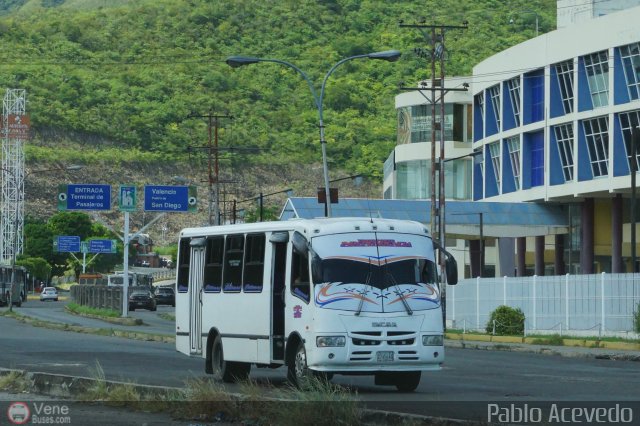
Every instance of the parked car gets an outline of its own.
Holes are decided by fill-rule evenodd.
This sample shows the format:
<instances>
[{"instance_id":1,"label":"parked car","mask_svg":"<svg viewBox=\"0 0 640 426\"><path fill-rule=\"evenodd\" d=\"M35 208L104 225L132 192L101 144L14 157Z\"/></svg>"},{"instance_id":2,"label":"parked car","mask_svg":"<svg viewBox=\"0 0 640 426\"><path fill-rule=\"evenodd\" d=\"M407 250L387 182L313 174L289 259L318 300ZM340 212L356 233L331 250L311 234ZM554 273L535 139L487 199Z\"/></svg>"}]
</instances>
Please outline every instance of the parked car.
<instances>
[{"instance_id":1,"label":"parked car","mask_svg":"<svg viewBox=\"0 0 640 426\"><path fill-rule=\"evenodd\" d=\"M156 311L157 307L155 298L153 294L149 291L145 290L135 290L129 297L129 311L133 311L137 308L143 308L152 311Z\"/></svg>"},{"instance_id":2,"label":"parked car","mask_svg":"<svg viewBox=\"0 0 640 426\"><path fill-rule=\"evenodd\" d=\"M49 300L58 301L58 293L56 288L54 287L46 287L41 291L40 296L40 301L44 301Z\"/></svg>"},{"instance_id":3,"label":"parked car","mask_svg":"<svg viewBox=\"0 0 640 426\"><path fill-rule=\"evenodd\" d=\"M156 287L154 293L157 305L170 305L175 307L175 293L172 287Z\"/></svg>"},{"instance_id":4,"label":"parked car","mask_svg":"<svg viewBox=\"0 0 640 426\"><path fill-rule=\"evenodd\" d=\"M142 267L150 267L150 262L145 260L143 260L140 265Z\"/></svg>"}]
</instances>

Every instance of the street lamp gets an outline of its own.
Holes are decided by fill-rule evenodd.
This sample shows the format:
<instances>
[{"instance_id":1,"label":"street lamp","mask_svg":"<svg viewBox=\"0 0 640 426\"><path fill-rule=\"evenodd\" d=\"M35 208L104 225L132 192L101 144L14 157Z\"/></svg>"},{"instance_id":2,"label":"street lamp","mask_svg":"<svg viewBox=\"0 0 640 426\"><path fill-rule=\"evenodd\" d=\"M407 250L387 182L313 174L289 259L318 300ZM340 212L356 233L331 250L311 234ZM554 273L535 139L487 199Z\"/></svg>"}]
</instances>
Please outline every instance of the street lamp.
<instances>
[{"instance_id":1,"label":"street lamp","mask_svg":"<svg viewBox=\"0 0 640 426\"><path fill-rule=\"evenodd\" d=\"M293 191L290 187L286 189L266 194L263 194L261 191L258 196L239 201L237 203L241 203L249 201L253 201L258 200L259 202L259 221L262 222L263 220L263 199L266 197L278 194L285 193L287 194L287 198L293 196ZM234 214L235 212L235 205L234 207Z\"/></svg>"},{"instance_id":2,"label":"street lamp","mask_svg":"<svg viewBox=\"0 0 640 426\"><path fill-rule=\"evenodd\" d=\"M528 9L522 10L521 10L513 12L511 17L510 18L509 23L514 25L515 21L513 15L518 14L523 14L527 13L536 15L535 16L535 25L536 37L538 36L539 32L539 14L533 10Z\"/></svg>"},{"instance_id":3,"label":"street lamp","mask_svg":"<svg viewBox=\"0 0 640 426\"><path fill-rule=\"evenodd\" d=\"M234 56L227 58L226 63L233 68L253 64L260 62L271 62L284 65L293 69L301 75L307 83L311 91L318 112L319 120L320 142L322 151L322 155L326 209L326 216L331 218L331 209L329 181L326 147L326 142L324 133L323 112L323 101L327 80L337 67L348 61L362 58L383 60L391 62L397 61L401 57L401 52L397 50L384 51L352 56L339 61L328 71L324 77L319 96L317 94L314 85L306 74L298 67L288 62L282 60L262 58L238 56Z\"/></svg>"}]
</instances>

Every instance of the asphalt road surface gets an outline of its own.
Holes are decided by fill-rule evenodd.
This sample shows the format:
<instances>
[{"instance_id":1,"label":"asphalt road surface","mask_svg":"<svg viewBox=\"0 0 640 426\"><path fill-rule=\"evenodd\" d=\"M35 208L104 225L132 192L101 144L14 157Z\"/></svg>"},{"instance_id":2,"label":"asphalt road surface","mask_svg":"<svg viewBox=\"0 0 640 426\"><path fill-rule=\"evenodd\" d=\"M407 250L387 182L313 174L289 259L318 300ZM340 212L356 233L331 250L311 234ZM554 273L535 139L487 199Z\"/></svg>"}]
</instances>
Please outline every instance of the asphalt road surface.
<instances>
[{"instance_id":1,"label":"asphalt road surface","mask_svg":"<svg viewBox=\"0 0 640 426\"><path fill-rule=\"evenodd\" d=\"M636 386L640 379L640 362L573 358L517 352L487 351L448 348L446 364L441 372L424 373L419 389L413 393L399 393L392 387L375 386L370 376L336 376L332 382L346 387L373 408L427 415L440 415L453 418L486 416L487 403L584 401L638 401L640 396ZM0 317L1 342L0 367L92 377L98 362L108 379L146 384L181 387L191 378L204 376L204 361L199 358L191 358L177 352L172 344L131 340L114 337L98 336L38 328L8 318ZM285 370L253 369L250 377L259 382L269 382L278 387L285 386ZM227 386L230 391L239 390L233 386Z\"/></svg>"}]
</instances>

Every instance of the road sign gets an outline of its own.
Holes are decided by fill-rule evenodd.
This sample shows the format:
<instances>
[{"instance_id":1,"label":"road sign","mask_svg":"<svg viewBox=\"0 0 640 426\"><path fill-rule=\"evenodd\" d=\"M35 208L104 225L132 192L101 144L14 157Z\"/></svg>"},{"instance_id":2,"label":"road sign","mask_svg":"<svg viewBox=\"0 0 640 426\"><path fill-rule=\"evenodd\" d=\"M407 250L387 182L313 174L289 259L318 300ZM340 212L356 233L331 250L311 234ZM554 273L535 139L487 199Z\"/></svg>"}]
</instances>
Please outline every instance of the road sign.
<instances>
[{"instance_id":1,"label":"road sign","mask_svg":"<svg viewBox=\"0 0 640 426\"><path fill-rule=\"evenodd\" d=\"M68 185L59 185L58 190L58 210L110 210L111 206L111 186L99 184L72 184Z\"/></svg>"},{"instance_id":2,"label":"road sign","mask_svg":"<svg viewBox=\"0 0 640 426\"><path fill-rule=\"evenodd\" d=\"M196 211L197 205L197 194L195 186L166 186L146 185L144 189L145 198L144 203L144 211L170 212L192 212Z\"/></svg>"},{"instance_id":3,"label":"road sign","mask_svg":"<svg viewBox=\"0 0 640 426\"><path fill-rule=\"evenodd\" d=\"M107 239L98 239L94 240L88 240L88 252L93 253L116 253L116 241Z\"/></svg>"},{"instance_id":4,"label":"road sign","mask_svg":"<svg viewBox=\"0 0 640 426\"><path fill-rule=\"evenodd\" d=\"M136 187L132 185L121 185L119 191L119 210L123 211L127 211L131 212L136 210L137 200L137 196Z\"/></svg>"},{"instance_id":5,"label":"road sign","mask_svg":"<svg viewBox=\"0 0 640 426\"><path fill-rule=\"evenodd\" d=\"M24 115L8 114L6 122L6 128L2 129L7 132L5 133L9 139L18 139L25 140L29 139L30 135L30 119L28 115ZM3 124L0 124L0 127L3 127Z\"/></svg>"},{"instance_id":6,"label":"road sign","mask_svg":"<svg viewBox=\"0 0 640 426\"><path fill-rule=\"evenodd\" d=\"M80 236L57 236L53 242L54 250L58 252L81 252L80 245Z\"/></svg>"}]
</instances>

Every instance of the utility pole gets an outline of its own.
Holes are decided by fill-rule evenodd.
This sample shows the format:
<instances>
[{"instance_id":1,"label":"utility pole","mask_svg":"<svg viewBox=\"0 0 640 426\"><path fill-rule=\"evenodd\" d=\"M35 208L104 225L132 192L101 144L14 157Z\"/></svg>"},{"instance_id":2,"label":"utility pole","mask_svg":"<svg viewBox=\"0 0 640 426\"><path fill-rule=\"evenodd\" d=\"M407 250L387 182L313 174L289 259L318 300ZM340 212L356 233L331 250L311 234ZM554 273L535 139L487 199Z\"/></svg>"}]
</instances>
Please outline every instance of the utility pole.
<instances>
[{"instance_id":1,"label":"utility pole","mask_svg":"<svg viewBox=\"0 0 640 426\"><path fill-rule=\"evenodd\" d=\"M208 155L208 191L209 195L208 214L208 225L220 225L219 204L220 206L219 169L219 160L218 137L219 119L226 118L232 119L233 117L229 115L219 114L215 114L210 111L206 114L200 115L191 113L188 117L193 118L207 118L208 122L208 143L207 147ZM212 130L214 134L212 141Z\"/></svg>"},{"instance_id":2,"label":"utility pole","mask_svg":"<svg viewBox=\"0 0 640 426\"><path fill-rule=\"evenodd\" d=\"M445 173L444 169L445 151L445 109L444 96L450 91L468 91L467 87L459 88L445 88L445 62L447 58L447 52L445 46L445 34L448 29L467 29L469 24L465 21L462 25L414 24L408 24L400 23L400 27L417 28L421 31L430 48L426 49L419 48L413 49L418 56L429 59L431 63L430 97L424 93L424 87L414 88L400 88L404 90L418 90L431 107L431 177L430 184L431 210L430 217L432 238L437 238L442 246L445 247ZM439 129L439 142L440 146L439 157L436 157L436 133ZM440 103L440 122L436 123L436 107ZM440 77L436 80L436 62L439 63ZM444 256L440 255L440 266L444 271ZM438 175L438 189L436 192L436 171ZM437 88L439 85L439 97Z\"/></svg>"}]
</instances>

